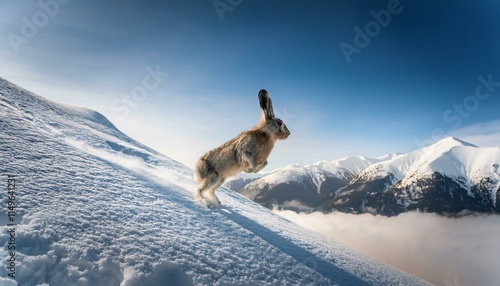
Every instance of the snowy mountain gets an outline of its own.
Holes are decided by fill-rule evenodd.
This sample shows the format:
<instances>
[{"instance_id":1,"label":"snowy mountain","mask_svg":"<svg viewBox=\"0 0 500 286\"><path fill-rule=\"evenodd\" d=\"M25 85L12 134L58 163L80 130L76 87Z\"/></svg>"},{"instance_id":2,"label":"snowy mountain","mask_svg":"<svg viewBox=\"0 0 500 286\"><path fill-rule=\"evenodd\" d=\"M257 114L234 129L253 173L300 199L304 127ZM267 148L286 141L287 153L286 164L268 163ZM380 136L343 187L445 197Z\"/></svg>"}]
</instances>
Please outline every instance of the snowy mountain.
<instances>
[{"instance_id":1,"label":"snowy mountain","mask_svg":"<svg viewBox=\"0 0 500 286\"><path fill-rule=\"evenodd\" d=\"M226 183L229 188L235 190L262 205L271 209L275 206L285 209L300 211L310 211L321 206L334 195L336 190L346 185L360 173L369 166L375 163L387 160L397 155L389 155L379 158L355 157L348 157L332 161L321 161L311 165L302 166L297 164L284 167L262 175L256 178L238 178Z\"/></svg>"},{"instance_id":2,"label":"snowy mountain","mask_svg":"<svg viewBox=\"0 0 500 286\"><path fill-rule=\"evenodd\" d=\"M10 182L10 196L1 195L0 256L6 265L0 268L0 285L257 285L428 285L415 277L368 257L320 235L309 232L236 193L225 189L219 191L223 208L214 210L194 202L192 195L195 185L192 179L192 170L128 137L117 129L103 116L95 111L53 103L16 86L0 78L0 174L5 193ZM9 182L9 174L15 175Z\"/></svg>"},{"instance_id":3,"label":"snowy mountain","mask_svg":"<svg viewBox=\"0 0 500 286\"><path fill-rule=\"evenodd\" d=\"M330 162L322 162L308 166L288 166L245 184L241 184L234 189L269 208L277 207L297 211L306 211L321 210L327 213L334 210L353 213L375 213L387 215L395 215L403 212L415 210L448 214L456 214L466 210L485 212L500 212L500 206L496 204L500 199L500 148L481 148L455 138L449 137L427 147L405 154L395 154L375 159L363 158L347 158Z\"/></svg>"},{"instance_id":4,"label":"snowy mountain","mask_svg":"<svg viewBox=\"0 0 500 286\"><path fill-rule=\"evenodd\" d=\"M353 179L347 186L337 190L335 197L322 206L324 211L341 210L347 212L374 212L389 215L394 215L402 212L414 210L447 214L456 214L465 210L484 212L500 212L500 206L496 204L500 195L500 148L481 148L452 137L448 137L432 145L370 166Z\"/></svg>"}]
</instances>

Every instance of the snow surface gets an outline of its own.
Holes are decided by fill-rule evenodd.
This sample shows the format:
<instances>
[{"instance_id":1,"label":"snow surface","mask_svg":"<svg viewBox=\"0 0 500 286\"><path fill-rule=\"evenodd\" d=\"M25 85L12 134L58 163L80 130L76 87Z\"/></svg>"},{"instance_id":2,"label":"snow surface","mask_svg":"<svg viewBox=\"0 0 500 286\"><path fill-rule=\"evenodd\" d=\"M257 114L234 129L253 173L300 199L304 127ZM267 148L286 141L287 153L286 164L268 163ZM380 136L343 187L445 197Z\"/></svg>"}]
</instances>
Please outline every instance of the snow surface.
<instances>
[{"instance_id":1,"label":"snow surface","mask_svg":"<svg viewBox=\"0 0 500 286\"><path fill-rule=\"evenodd\" d=\"M0 267L0 285L248 285L428 285L416 277L377 261L327 238L310 232L280 217L236 193L222 188L218 193L224 208L214 210L194 202L192 194L195 187L191 169L137 142L120 132L103 116L95 111L56 104L17 87L0 78L0 174L4 185L7 174L17 174L16 279L7 278L7 267ZM7 257L6 196L2 195L0 235L2 262Z\"/></svg>"}]
</instances>

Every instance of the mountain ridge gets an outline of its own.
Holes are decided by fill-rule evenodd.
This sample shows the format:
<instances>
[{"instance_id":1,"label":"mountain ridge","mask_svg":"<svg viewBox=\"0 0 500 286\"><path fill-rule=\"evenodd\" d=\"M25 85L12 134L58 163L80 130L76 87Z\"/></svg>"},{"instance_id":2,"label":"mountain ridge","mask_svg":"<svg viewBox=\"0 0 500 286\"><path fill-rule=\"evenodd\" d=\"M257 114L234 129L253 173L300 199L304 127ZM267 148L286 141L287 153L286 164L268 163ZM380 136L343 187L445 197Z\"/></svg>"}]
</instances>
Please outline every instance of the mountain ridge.
<instances>
[{"instance_id":1,"label":"mountain ridge","mask_svg":"<svg viewBox=\"0 0 500 286\"><path fill-rule=\"evenodd\" d=\"M405 154L394 154L383 156L377 159L362 157L351 157L351 160L366 160L363 167L342 172L345 168L329 168L323 166L340 165L345 158L328 162L324 161L302 167L295 167L292 173L290 167L279 169L247 184L239 184L236 190L244 194L252 193L254 200L269 208L275 207L298 211L309 211L320 210L325 212L338 211L360 213L367 212L388 215L396 215L402 212L413 210L436 212L446 214L454 214L469 210L484 212L499 212L500 208L497 204L500 186L500 147L479 147L454 137L447 137L431 145ZM335 186L330 185L322 189L317 183L317 176L323 181L336 181ZM427 195L443 204L442 209L430 200ZM306 200L305 195L315 198ZM458 202L454 193L461 198ZM314 194L312 190L316 190L318 194ZM229 187L234 183L228 182Z\"/></svg>"}]
</instances>

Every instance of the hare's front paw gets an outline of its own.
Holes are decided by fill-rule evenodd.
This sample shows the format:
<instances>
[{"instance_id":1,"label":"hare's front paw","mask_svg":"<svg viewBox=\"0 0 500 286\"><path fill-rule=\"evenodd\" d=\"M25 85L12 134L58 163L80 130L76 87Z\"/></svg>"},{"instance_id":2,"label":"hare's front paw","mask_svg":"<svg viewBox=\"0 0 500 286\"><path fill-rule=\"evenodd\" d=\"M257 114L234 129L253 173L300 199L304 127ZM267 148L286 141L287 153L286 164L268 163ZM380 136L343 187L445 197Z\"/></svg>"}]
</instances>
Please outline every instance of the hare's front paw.
<instances>
[{"instance_id":1,"label":"hare's front paw","mask_svg":"<svg viewBox=\"0 0 500 286\"><path fill-rule=\"evenodd\" d=\"M264 162L253 171L254 173L258 173L259 172L268 165L268 161L267 160Z\"/></svg>"},{"instance_id":2,"label":"hare's front paw","mask_svg":"<svg viewBox=\"0 0 500 286\"><path fill-rule=\"evenodd\" d=\"M245 167L243 171L247 173L253 173L255 170L255 168L252 168L248 166L246 167Z\"/></svg>"}]
</instances>

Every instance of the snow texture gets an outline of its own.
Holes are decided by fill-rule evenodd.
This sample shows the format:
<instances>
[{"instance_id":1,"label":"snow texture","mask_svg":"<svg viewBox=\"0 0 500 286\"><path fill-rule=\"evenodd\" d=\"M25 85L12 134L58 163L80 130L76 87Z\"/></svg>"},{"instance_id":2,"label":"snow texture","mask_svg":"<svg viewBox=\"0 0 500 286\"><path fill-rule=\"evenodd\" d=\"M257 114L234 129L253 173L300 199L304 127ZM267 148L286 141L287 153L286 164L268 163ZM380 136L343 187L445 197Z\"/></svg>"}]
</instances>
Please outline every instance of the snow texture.
<instances>
[{"instance_id":1,"label":"snow texture","mask_svg":"<svg viewBox=\"0 0 500 286\"><path fill-rule=\"evenodd\" d=\"M213 285L428 285L418 278L375 260L318 234L314 234L274 214L270 211L227 189L220 189L218 194L224 206L220 209L210 209L195 202L191 197L195 187L191 169L137 142L120 132L102 115L94 111L50 102L0 78L0 174L5 185L7 174L17 174L16 195L17 208L16 217L16 280L8 278L6 267L0 267L0 285L7 285ZM6 197L2 194L0 236L0 256L4 263L7 256Z\"/></svg>"}]
</instances>

